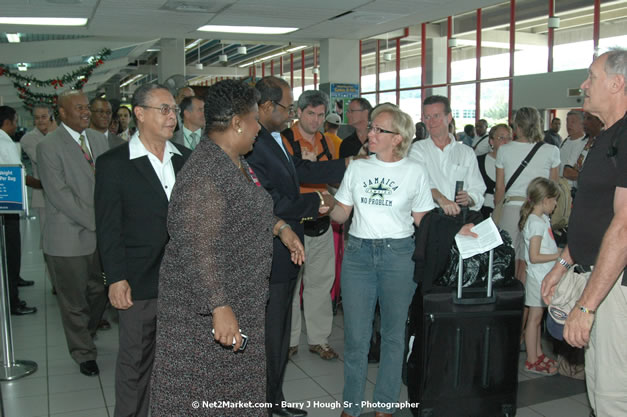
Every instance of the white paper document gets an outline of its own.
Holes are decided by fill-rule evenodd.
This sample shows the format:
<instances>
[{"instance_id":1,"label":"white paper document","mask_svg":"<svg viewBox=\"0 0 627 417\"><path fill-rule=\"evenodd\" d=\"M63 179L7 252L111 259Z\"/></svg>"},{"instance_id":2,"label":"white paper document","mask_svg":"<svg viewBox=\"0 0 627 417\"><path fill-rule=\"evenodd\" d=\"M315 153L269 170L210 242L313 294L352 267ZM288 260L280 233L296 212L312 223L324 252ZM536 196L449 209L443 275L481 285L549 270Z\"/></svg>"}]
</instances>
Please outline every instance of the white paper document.
<instances>
[{"instance_id":1,"label":"white paper document","mask_svg":"<svg viewBox=\"0 0 627 417\"><path fill-rule=\"evenodd\" d=\"M479 236L476 238L458 234L454 237L463 260L478 254L486 252L497 247L503 243L500 233L491 218L489 218L474 226L471 230Z\"/></svg>"}]
</instances>

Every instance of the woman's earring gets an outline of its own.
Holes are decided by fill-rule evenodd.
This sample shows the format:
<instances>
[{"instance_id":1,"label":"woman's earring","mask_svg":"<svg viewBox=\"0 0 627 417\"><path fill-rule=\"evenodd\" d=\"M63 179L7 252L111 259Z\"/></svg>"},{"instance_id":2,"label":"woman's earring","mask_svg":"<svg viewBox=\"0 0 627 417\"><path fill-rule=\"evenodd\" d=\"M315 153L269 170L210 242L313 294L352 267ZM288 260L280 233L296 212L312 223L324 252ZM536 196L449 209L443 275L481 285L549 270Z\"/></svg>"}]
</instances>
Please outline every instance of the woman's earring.
<instances>
[{"instance_id":1,"label":"woman's earring","mask_svg":"<svg viewBox=\"0 0 627 417\"><path fill-rule=\"evenodd\" d=\"M237 132L239 134L243 133L242 132L242 129L238 127Z\"/></svg>"}]
</instances>

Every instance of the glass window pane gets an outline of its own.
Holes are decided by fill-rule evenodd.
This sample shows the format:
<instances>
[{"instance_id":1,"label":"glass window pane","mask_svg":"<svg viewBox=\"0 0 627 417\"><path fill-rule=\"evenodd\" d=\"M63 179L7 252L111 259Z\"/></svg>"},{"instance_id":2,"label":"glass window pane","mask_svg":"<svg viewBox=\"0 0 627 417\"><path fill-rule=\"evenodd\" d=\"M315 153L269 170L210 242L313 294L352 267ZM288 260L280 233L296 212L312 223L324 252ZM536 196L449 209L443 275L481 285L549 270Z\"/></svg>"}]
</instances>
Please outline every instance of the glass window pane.
<instances>
[{"instance_id":1,"label":"glass window pane","mask_svg":"<svg viewBox=\"0 0 627 417\"><path fill-rule=\"evenodd\" d=\"M396 92L386 92L384 93L380 93L379 96L379 102L376 104L385 103L389 103L396 104Z\"/></svg>"},{"instance_id":2,"label":"glass window pane","mask_svg":"<svg viewBox=\"0 0 627 417\"><path fill-rule=\"evenodd\" d=\"M471 84L461 85L451 87L451 105L453 117L456 125L456 132L463 131L464 126L471 123L474 127L475 122L476 102L475 98L476 90L475 83Z\"/></svg>"},{"instance_id":3,"label":"glass window pane","mask_svg":"<svg viewBox=\"0 0 627 417\"><path fill-rule=\"evenodd\" d=\"M380 40L379 43L380 47L379 76L379 90L385 90L396 89L396 40L389 41L385 40Z\"/></svg>"},{"instance_id":4,"label":"glass window pane","mask_svg":"<svg viewBox=\"0 0 627 417\"><path fill-rule=\"evenodd\" d=\"M514 75L523 75L541 73L546 73L548 69L548 40L547 31L548 9L548 1L538 2L531 0L516 0L516 23L515 52Z\"/></svg>"},{"instance_id":5,"label":"glass window pane","mask_svg":"<svg viewBox=\"0 0 627 417\"><path fill-rule=\"evenodd\" d=\"M362 41L362 55L361 59L362 64L361 81L361 92L371 92L376 91L376 68L375 64L376 40L371 39Z\"/></svg>"},{"instance_id":6,"label":"glass window pane","mask_svg":"<svg viewBox=\"0 0 627 417\"><path fill-rule=\"evenodd\" d=\"M361 97L368 100L369 102L372 106L376 105L376 96L373 92L372 94L362 94Z\"/></svg>"},{"instance_id":7,"label":"glass window pane","mask_svg":"<svg viewBox=\"0 0 627 417\"><path fill-rule=\"evenodd\" d=\"M421 46L419 42L409 42L403 43L402 41L401 48L401 59L400 84L400 88L417 87L421 85L422 70L421 67Z\"/></svg>"},{"instance_id":8,"label":"glass window pane","mask_svg":"<svg viewBox=\"0 0 627 417\"><path fill-rule=\"evenodd\" d=\"M509 55L509 45L510 27L509 23L510 7L510 2L506 2L498 5L482 9L482 38L481 59L480 63L481 67L481 79L496 78L509 76L509 68L510 64Z\"/></svg>"},{"instance_id":9,"label":"glass window pane","mask_svg":"<svg viewBox=\"0 0 627 417\"><path fill-rule=\"evenodd\" d=\"M420 88L415 90L408 90L400 92L400 102L399 107L405 112L410 115L415 123L421 120L421 92Z\"/></svg>"},{"instance_id":10,"label":"glass window pane","mask_svg":"<svg viewBox=\"0 0 627 417\"><path fill-rule=\"evenodd\" d=\"M476 80L476 30L477 18L476 11L472 11L464 14L455 16L453 23L453 36L457 41L457 46L451 49L451 81L455 82L472 80Z\"/></svg>"},{"instance_id":11,"label":"glass window pane","mask_svg":"<svg viewBox=\"0 0 627 417\"><path fill-rule=\"evenodd\" d=\"M508 123L508 108L509 86L509 80L501 80L503 81L485 82L481 84L480 113L480 118L487 119L489 126L492 126L499 123Z\"/></svg>"}]
</instances>

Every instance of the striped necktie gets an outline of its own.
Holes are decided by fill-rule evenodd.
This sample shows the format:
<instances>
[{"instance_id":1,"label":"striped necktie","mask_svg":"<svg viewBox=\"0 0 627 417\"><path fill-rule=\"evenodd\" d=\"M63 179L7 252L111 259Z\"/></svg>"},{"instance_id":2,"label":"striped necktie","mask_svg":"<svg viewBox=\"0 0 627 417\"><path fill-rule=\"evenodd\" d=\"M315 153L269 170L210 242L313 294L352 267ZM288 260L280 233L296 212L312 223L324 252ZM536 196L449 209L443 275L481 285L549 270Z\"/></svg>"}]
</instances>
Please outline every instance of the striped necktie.
<instances>
[{"instance_id":1,"label":"striped necktie","mask_svg":"<svg viewBox=\"0 0 627 417\"><path fill-rule=\"evenodd\" d=\"M79 137L80 147L86 159L92 168L93 169L95 169L94 162L86 142L86 138L84 134L81 134Z\"/></svg>"}]
</instances>

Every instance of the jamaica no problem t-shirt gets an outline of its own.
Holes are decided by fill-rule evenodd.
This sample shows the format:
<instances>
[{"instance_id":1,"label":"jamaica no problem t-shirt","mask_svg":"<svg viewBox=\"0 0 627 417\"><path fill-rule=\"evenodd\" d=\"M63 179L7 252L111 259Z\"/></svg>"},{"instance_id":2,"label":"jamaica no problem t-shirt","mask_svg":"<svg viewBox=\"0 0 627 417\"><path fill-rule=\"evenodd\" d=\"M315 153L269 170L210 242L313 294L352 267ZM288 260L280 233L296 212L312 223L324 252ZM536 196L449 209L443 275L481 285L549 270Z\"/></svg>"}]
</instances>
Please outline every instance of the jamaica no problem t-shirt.
<instances>
[{"instance_id":1,"label":"jamaica no problem t-shirt","mask_svg":"<svg viewBox=\"0 0 627 417\"><path fill-rule=\"evenodd\" d=\"M417 162L406 158L396 162L382 162L374 155L369 158L352 161L347 170L335 198L343 204L353 207L354 216L349 231L350 235L364 239L379 239L390 238L397 239L409 237L414 233L412 212L425 212L431 210L434 206L427 174L423 167Z\"/></svg>"}]
</instances>

